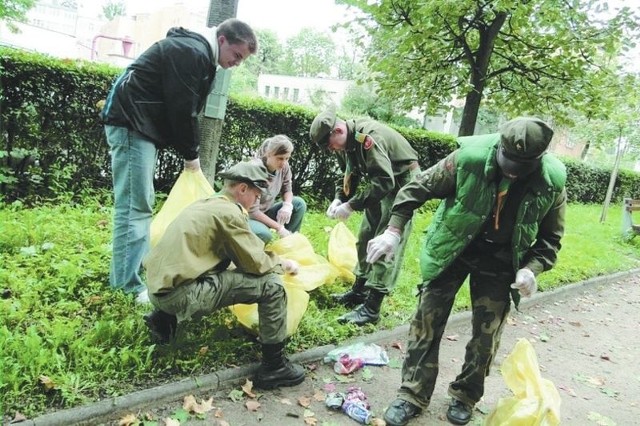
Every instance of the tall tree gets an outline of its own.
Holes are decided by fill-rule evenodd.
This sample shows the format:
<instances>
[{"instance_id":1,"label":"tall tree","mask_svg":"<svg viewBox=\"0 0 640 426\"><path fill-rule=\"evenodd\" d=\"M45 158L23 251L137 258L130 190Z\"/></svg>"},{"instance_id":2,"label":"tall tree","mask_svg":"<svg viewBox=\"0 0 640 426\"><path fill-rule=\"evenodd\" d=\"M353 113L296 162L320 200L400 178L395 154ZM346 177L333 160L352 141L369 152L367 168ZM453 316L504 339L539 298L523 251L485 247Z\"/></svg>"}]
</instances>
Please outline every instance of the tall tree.
<instances>
[{"instance_id":1,"label":"tall tree","mask_svg":"<svg viewBox=\"0 0 640 426\"><path fill-rule=\"evenodd\" d=\"M237 94L254 95L258 95L258 75L265 73L276 73L283 56L283 48L275 32L271 30L256 29L255 31L258 42L258 50L256 54L251 56L244 61L242 65L233 71L233 77L230 84L230 93Z\"/></svg>"},{"instance_id":2,"label":"tall tree","mask_svg":"<svg viewBox=\"0 0 640 426\"><path fill-rule=\"evenodd\" d=\"M16 32L17 28L13 22L24 22L26 19L26 13L35 6L36 0L0 0L0 21L5 21L10 30Z\"/></svg>"},{"instance_id":3,"label":"tall tree","mask_svg":"<svg viewBox=\"0 0 640 426\"><path fill-rule=\"evenodd\" d=\"M126 6L123 0L110 0L103 4L102 10L105 18L110 21L114 19L119 16L126 16Z\"/></svg>"},{"instance_id":4,"label":"tall tree","mask_svg":"<svg viewBox=\"0 0 640 426\"><path fill-rule=\"evenodd\" d=\"M291 75L309 77L316 77L322 75L332 75L332 71L336 58L336 47L331 37L321 32L308 28L303 28L299 33L293 36L286 41L284 51L284 59L280 72L287 75Z\"/></svg>"},{"instance_id":5,"label":"tall tree","mask_svg":"<svg viewBox=\"0 0 640 426\"><path fill-rule=\"evenodd\" d=\"M638 30L638 17L626 6L613 15L604 13L607 9L606 0L447 0L433 1L411 0L338 0L344 4L355 6L365 13L365 17L356 19L353 24L368 28L372 41L368 57L369 68L377 74L381 90L399 99L407 106L425 106L431 112L455 98L465 99L459 135L473 135L479 108L484 98L493 106L510 114L531 113L561 116L562 107L582 99L595 67L592 58L599 52L616 52L631 45L630 37Z\"/></svg>"}]
</instances>

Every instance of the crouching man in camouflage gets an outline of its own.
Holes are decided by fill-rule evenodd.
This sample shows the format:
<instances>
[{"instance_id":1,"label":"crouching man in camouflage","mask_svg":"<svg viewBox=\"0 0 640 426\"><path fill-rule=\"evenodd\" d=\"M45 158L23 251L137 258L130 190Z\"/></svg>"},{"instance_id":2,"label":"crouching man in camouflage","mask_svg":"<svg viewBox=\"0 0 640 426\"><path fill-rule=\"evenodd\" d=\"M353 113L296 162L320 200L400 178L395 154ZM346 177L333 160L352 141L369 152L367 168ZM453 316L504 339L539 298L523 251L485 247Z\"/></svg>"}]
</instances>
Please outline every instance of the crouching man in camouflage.
<instances>
[{"instance_id":1,"label":"crouching man in camouflage","mask_svg":"<svg viewBox=\"0 0 640 426\"><path fill-rule=\"evenodd\" d=\"M422 280L417 311L411 325L407 352L402 371L402 382L397 398L386 411L384 418L388 426L404 425L429 405L437 377L439 345L457 293L465 279L469 277L472 312L472 336L466 347L465 359L461 372L450 385L448 392L452 399L446 416L452 424L463 425L470 421L473 407L483 395L485 378L498 348L503 327L510 308L510 292L517 307L520 296L528 297L537 290L536 275L551 268L555 264L563 233L566 202L565 182L566 174L564 165L546 151L553 133L546 123L534 118L518 118L503 124L500 133L459 138L459 148L440 162L419 175L401 189L395 199L387 231L368 243L367 261L374 262L383 257L392 257L405 224L425 201L434 198L443 199L428 229L421 255Z\"/></svg>"},{"instance_id":2,"label":"crouching man in camouflage","mask_svg":"<svg viewBox=\"0 0 640 426\"><path fill-rule=\"evenodd\" d=\"M284 354L287 312L287 301L280 274L284 272L295 274L298 270L297 262L278 258L275 254L264 251L264 244L249 228L247 211L258 199L268 184L267 169L261 164L242 162L219 174L224 180L223 191L207 199L195 202L184 209L168 227L166 232L145 260L149 297L156 310L144 318L156 341L166 343L173 337L178 322L209 314L221 308L235 304L258 304L260 341L262 345L262 364L254 380L254 386L265 389L297 385L304 380L304 368L288 361ZM236 269L228 269L232 261Z\"/></svg>"}]
</instances>

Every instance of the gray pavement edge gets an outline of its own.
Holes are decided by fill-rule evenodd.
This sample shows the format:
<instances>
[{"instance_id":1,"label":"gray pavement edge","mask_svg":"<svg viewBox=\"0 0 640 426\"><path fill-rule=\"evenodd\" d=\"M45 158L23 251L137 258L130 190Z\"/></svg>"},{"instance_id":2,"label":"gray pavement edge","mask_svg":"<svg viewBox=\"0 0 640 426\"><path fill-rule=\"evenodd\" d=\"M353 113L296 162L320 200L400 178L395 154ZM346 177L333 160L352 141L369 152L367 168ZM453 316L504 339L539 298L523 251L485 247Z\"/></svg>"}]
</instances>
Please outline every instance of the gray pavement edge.
<instances>
[{"instance_id":1,"label":"gray pavement edge","mask_svg":"<svg viewBox=\"0 0 640 426\"><path fill-rule=\"evenodd\" d=\"M119 416L149 407L178 400L190 394L205 391L215 391L251 376L258 366L257 362L244 366L224 370L163 385L104 400L87 405L54 412L21 422L21 426L45 425L49 426L66 425L89 425L114 420ZM573 284L566 285L552 291L536 293L533 297L521 301L521 309L549 300L573 294L640 274L640 268L593 278ZM393 338L403 339L407 337L409 326L403 325L393 329L380 331L353 339L353 341L369 343L379 342ZM298 363L308 363L320 360L337 345L325 345L292 355L291 360ZM453 314L447 322L451 325L470 320L470 311ZM344 342L341 347L351 342Z\"/></svg>"}]
</instances>

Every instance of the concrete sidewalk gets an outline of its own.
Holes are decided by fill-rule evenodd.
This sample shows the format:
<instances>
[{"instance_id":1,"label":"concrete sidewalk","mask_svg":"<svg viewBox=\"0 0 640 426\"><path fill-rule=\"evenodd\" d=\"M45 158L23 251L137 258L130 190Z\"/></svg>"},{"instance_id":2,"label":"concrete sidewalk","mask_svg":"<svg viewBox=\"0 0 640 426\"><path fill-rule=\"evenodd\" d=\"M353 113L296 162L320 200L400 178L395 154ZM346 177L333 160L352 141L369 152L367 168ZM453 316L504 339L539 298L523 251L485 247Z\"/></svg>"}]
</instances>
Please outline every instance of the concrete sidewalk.
<instances>
[{"instance_id":1,"label":"concrete sidewalk","mask_svg":"<svg viewBox=\"0 0 640 426\"><path fill-rule=\"evenodd\" d=\"M511 395L499 372L499 365L519 338L529 339L535 348L543 377L552 380L562 397L562 425L632 425L640 422L640 364L637 360L640 346L640 269L568 285L554 292L537 293L533 298L523 300L520 312L513 312L504 333L495 368L487 379L484 399L477 405L471 424L479 425L501 397ZM367 367L348 376L334 374L332 364L322 364L321 359L336 345L321 347L291 356L292 361L305 364L308 371L305 382L296 387L258 393L256 398L244 397L235 402L229 397L230 391L240 388L258 365L245 366L157 387L82 407L57 412L20 423L26 425L118 424L118 419L132 413L140 419L151 418L162 424L181 407L184 396L193 395L199 400L213 398L214 409L197 419L193 414L183 425L330 425L356 425L345 414L327 409L324 404L324 397L329 390L344 391L351 386L360 386L369 399L374 415L381 418L387 405L393 400L400 381L400 374L408 327L402 326L392 330L383 331L358 339L364 342L374 342L385 348L392 362L386 367ZM440 374L429 410L409 424L446 424L447 385L458 373L463 362L465 345L470 333L470 314L466 312L451 316L440 350ZM247 401L260 403L256 411L247 409Z\"/></svg>"}]
</instances>

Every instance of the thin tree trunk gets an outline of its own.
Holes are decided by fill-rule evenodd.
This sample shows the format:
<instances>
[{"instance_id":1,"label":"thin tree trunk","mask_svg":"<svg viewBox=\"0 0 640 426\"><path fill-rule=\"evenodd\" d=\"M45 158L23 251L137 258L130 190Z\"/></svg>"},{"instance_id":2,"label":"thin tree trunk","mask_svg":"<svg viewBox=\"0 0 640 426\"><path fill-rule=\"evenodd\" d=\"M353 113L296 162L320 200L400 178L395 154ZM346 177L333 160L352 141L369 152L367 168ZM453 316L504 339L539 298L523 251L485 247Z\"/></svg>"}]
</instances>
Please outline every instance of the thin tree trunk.
<instances>
[{"instance_id":1,"label":"thin tree trunk","mask_svg":"<svg viewBox=\"0 0 640 426\"><path fill-rule=\"evenodd\" d=\"M619 129L619 137L617 145L616 156L611 174L609 183L600 219L600 223L603 223L606 219L607 211L611 200L614 187L618 172L619 167L621 160L623 152L622 140L622 126Z\"/></svg>"}]
</instances>

